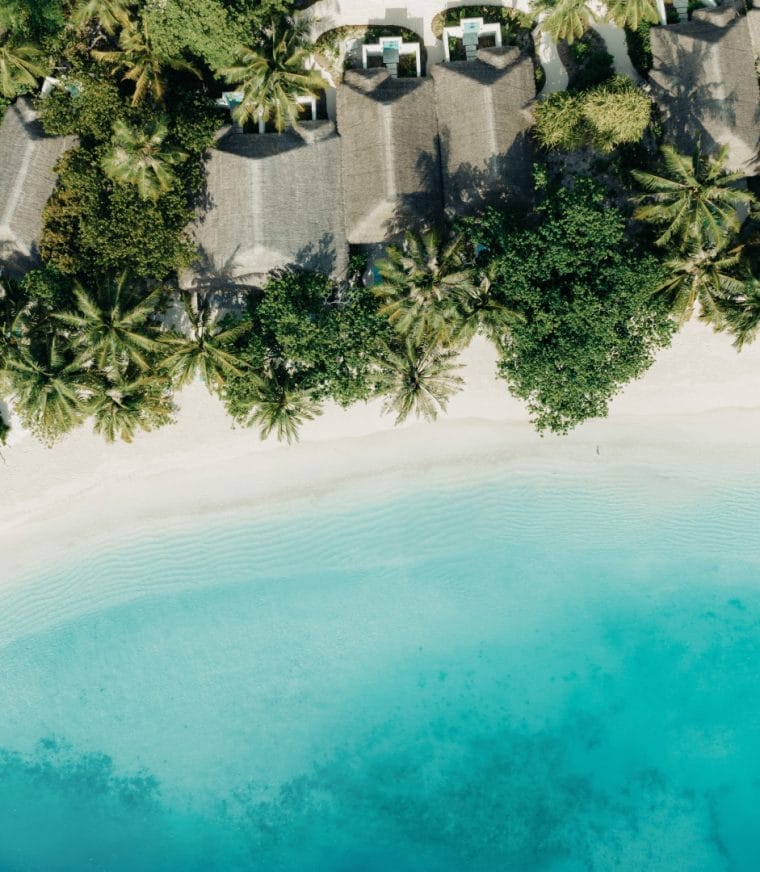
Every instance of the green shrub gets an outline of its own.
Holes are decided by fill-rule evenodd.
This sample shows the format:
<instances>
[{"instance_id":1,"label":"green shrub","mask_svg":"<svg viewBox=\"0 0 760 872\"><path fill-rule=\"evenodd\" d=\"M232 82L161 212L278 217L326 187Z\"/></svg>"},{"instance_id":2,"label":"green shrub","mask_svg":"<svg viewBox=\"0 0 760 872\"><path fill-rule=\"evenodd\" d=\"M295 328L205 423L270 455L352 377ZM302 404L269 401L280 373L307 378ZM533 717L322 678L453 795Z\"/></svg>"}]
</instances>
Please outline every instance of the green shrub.
<instances>
[{"instance_id":1,"label":"green shrub","mask_svg":"<svg viewBox=\"0 0 760 872\"><path fill-rule=\"evenodd\" d=\"M187 187L171 190L155 202L142 200L131 186L113 185L101 170L102 149L80 149L69 151L59 163L59 184L43 212L43 230L40 247L43 258L60 273L98 276L104 272L128 270L137 277L161 280L190 264L195 256L195 249L184 229L193 218L190 195L186 191L194 192L199 186L198 168L190 165L178 168L177 176Z\"/></svg>"},{"instance_id":2,"label":"green shrub","mask_svg":"<svg viewBox=\"0 0 760 872\"><path fill-rule=\"evenodd\" d=\"M641 140L650 121L652 104L647 95L628 78L624 76L617 76L608 83L585 93L581 101L581 111L587 126L587 135L591 145L603 153L609 153L619 144L637 142Z\"/></svg>"},{"instance_id":3,"label":"green shrub","mask_svg":"<svg viewBox=\"0 0 760 872\"><path fill-rule=\"evenodd\" d=\"M652 67L651 32L652 25L648 22L641 22L637 30L625 29L626 46L632 64L638 73L646 80Z\"/></svg>"},{"instance_id":4,"label":"green shrub","mask_svg":"<svg viewBox=\"0 0 760 872\"><path fill-rule=\"evenodd\" d=\"M37 100L36 106L45 131L51 135L77 135L84 141L104 142L110 139L114 120L127 114L127 107L119 92L118 85L113 76L96 72L88 72L87 74L66 78L46 96Z\"/></svg>"},{"instance_id":5,"label":"green shrub","mask_svg":"<svg viewBox=\"0 0 760 872\"><path fill-rule=\"evenodd\" d=\"M549 95L537 104L534 111L536 120L534 134L539 143L547 149L575 150L583 146L586 138L583 126L582 103L576 95L566 92L556 92Z\"/></svg>"},{"instance_id":6,"label":"green shrub","mask_svg":"<svg viewBox=\"0 0 760 872\"><path fill-rule=\"evenodd\" d=\"M522 317L515 319L507 341L500 350L499 371L515 396L525 401L536 429L564 433L588 418L605 416L611 398L628 382L640 376L651 365L658 350L669 343L674 327L666 307L653 295L663 278L663 268L656 258L638 249L626 233L625 215L606 204L603 192L588 180L576 179L573 190L546 188L532 216L514 217L490 210L470 224L472 240L485 246L491 260L487 266L495 298Z\"/></svg>"},{"instance_id":7,"label":"green shrub","mask_svg":"<svg viewBox=\"0 0 760 872\"><path fill-rule=\"evenodd\" d=\"M645 92L624 76L617 76L608 82L584 92L560 92L549 95L537 105L535 110L536 122L534 134L539 143L547 149L575 150L587 144L605 154L610 152L619 144L640 142L650 121L652 104Z\"/></svg>"}]
</instances>

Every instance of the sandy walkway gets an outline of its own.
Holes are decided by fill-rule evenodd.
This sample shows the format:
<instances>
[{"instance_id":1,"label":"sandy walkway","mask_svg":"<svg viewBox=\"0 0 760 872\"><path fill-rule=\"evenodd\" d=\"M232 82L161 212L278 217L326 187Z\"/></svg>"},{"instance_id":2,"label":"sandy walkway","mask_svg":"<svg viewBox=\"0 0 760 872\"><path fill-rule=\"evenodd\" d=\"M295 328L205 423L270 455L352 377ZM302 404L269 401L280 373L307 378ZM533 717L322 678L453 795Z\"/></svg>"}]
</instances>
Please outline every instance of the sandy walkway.
<instances>
[{"instance_id":1,"label":"sandy walkway","mask_svg":"<svg viewBox=\"0 0 760 872\"><path fill-rule=\"evenodd\" d=\"M243 504L269 511L285 497L311 497L371 475L404 488L406 473L413 471L418 482L424 468L451 463L512 459L518 465L534 456L553 461L566 456L568 464L595 456L598 445L606 458L628 458L645 465L652 450L684 451L688 445L722 443L736 448L756 446L760 435L760 343L737 355L728 341L695 321L684 329L642 380L633 384L613 402L609 419L590 422L565 438L539 438L529 426L524 408L508 394L505 385L494 377L494 352L484 340L476 340L464 356L467 389L452 400L448 415L434 424L412 422L395 430L389 416L381 416L379 401L347 410L331 408L303 429L301 444L291 447L260 441L253 430L233 429L220 404L197 383L180 394L177 425L139 437L133 445L109 445L82 429L50 450L23 435L3 450L4 463L0 465L0 539L5 577L28 568L52 553L63 558L71 549L104 540L114 531L135 525L160 529L163 519L218 511Z\"/></svg>"}]
</instances>

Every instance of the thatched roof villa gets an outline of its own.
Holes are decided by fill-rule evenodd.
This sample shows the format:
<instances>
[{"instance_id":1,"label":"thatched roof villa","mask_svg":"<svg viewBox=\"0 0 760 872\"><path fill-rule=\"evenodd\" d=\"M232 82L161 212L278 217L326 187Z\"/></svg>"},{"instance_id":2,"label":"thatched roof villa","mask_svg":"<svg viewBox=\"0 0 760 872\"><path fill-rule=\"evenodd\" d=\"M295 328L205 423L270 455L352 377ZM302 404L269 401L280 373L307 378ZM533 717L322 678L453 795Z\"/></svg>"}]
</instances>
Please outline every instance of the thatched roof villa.
<instances>
[{"instance_id":1,"label":"thatched roof villa","mask_svg":"<svg viewBox=\"0 0 760 872\"><path fill-rule=\"evenodd\" d=\"M47 137L27 99L20 99L7 110L0 126L0 246L0 260L11 273L21 273L39 263L38 246L42 228L42 211L56 184L56 176L52 169L62 153L76 143L76 137Z\"/></svg>"},{"instance_id":2,"label":"thatched roof villa","mask_svg":"<svg viewBox=\"0 0 760 872\"><path fill-rule=\"evenodd\" d=\"M444 179L445 204L448 210L459 213L477 208L485 203L506 199L507 195L528 194L531 183L531 150L527 130L532 122L529 108L536 94L532 59L514 47L479 49L475 60L442 63L432 67Z\"/></svg>"},{"instance_id":3,"label":"thatched roof villa","mask_svg":"<svg viewBox=\"0 0 760 872\"><path fill-rule=\"evenodd\" d=\"M340 276L347 269L348 249L344 228L341 164L341 144L330 121L303 122L301 135L293 131L280 134L246 134L230 132L218 141L207 162L207 194L203 212L193 229L193 234L201 250L201 260L193 275L184 279L185 285L211 287L229 280L242 284L259 284L269 271L276 268L294 266Z\"/></svg>"},{"instance_id":4,"label":"thatched roof villa","mask_svg":"<svg viewBox=\"0 0 760 872\"><path fill-rule=\"evenodd\" d=\"M435 109L434 82L428 78L391 78L386 68L347 71L337 94L338 127L343 147L343 184L348 242L355 244L381 243L394 236L402 226L439 223L442 211L441 179L437 137L438 130Z\"/></svg>"},{"instance_id":5,"label":"thatched roof villa","mask_svg":"<svg viewBox=\"0 0 760 872\"><path fill-rule=\"evenodd\" d=\"M714 152L723 144L730 145L729 167L748 175L756 174L760 168L758 153L760 125L760 95L755 67L755 58L747 17L738 14L732 6L694 11L691 21L651 29L653 65L650 75L654 97L664 112L669 136L680 150L691 151L698 142L703 150Z\"/></svg>"}]
</instances>

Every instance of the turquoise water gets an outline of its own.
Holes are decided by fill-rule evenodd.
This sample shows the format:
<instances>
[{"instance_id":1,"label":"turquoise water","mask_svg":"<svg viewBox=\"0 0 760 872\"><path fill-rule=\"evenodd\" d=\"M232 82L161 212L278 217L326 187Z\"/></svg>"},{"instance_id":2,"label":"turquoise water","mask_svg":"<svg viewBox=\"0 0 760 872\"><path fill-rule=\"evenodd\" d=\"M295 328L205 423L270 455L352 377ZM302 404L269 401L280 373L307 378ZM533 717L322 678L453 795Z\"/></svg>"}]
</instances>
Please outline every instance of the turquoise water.
<instances>
[{"instance_id":1,"label":"turquoise water","mask_svg":"<svg viewBox=\"0 0 760 872\"><path fill-rule=\"evenodd\" d=\"M492 484L440 487L344 506L319 502L270 524L244 514L194 527L178 525L93 555L72 554L41 578L4 590L0 599L0 870L369 870L755 870L760 862L760 495L754 484L705 485L632 473L595 484L581 477L500 475Z\"/></svg>"}]
</instances>

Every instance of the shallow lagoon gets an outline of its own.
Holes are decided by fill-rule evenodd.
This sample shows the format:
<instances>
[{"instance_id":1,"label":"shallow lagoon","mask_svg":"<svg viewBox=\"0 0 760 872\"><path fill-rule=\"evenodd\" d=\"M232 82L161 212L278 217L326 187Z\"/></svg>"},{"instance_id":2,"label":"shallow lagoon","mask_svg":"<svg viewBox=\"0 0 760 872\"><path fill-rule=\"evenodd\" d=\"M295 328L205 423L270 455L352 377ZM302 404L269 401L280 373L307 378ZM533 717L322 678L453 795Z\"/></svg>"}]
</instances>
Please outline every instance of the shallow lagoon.
<instances>
[{"instance_id":1,"label":"shallow lagoon","mask_svg":"<svg viewBox=\"0 0 760 872\"><path fill-rule=\"evenodd\" d=\"M415 870L755 869L760 851L757 798L760 781L760 493L753 484L710 485L630 474L591 483L587 476L498 474L491 484L433 483L418 492L345 505L325 500L268 523L250 513L183 525L87 556L4 592L0 602L0 870L108 869Z\"/></svg>"}]
</instances>

